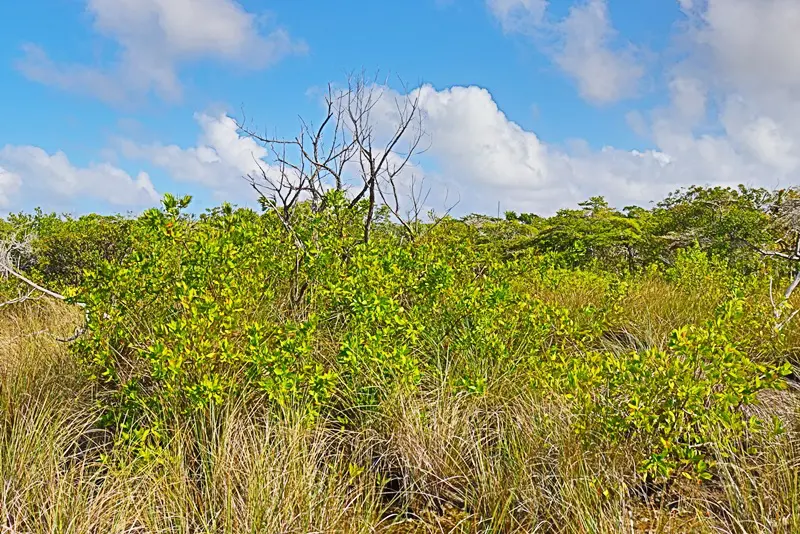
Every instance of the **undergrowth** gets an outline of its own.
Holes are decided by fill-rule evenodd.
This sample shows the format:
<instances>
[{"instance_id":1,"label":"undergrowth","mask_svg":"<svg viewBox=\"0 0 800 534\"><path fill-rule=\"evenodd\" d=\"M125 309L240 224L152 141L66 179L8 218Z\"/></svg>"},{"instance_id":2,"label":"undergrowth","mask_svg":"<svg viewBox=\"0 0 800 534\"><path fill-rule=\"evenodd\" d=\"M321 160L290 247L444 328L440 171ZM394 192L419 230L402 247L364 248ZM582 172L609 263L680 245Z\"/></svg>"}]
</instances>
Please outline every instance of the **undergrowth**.
<instances>
[{"instance_id":1,"label":"undergrowth","mask_svg":"<svg viewBox=\"0 0 800 534\"><path fill-rule=\"evenodd\" d=\"M485 240L485 229L447 218L412 236L379 219L369 242L362 242L359 212L330 200L330 211L297 210L288 228L271 210L261 214L225 206L197 218L183 213L188 201L167 197L163 209L150 211L114 230L123 233L126 252L101 253L109 243L97 235L107 222L92 220L91 261L79 270L62 268L53 247L30 250L27 274L66 293L68 303L31 299L0 307L0 521L8 532L794 532L800 531L800 430L792 364L798 329L792 322L778 329L765 265L732 263L696 246L683 247L668 261L629 268L635 256L602 256L621 269L576 260L587 248L562 254L519 248L512 253ZM58 342L87 321L74 343ZM21 285L10 278L2 288L11 297Z\"/></svg>"}]
</instances>

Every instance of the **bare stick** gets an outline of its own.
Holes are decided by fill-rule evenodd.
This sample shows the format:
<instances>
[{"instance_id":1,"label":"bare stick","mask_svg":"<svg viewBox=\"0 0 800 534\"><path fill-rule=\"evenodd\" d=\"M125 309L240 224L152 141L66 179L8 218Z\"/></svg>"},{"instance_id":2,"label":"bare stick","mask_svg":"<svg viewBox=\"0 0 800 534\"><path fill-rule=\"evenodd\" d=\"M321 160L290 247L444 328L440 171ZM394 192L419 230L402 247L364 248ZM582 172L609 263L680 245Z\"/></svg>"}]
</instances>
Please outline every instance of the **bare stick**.
<instances>
[{"instance_id":1,"label":"bare stick","mask_svg":"<svg viewBox=\"0 0 800 534\"><path fill-rule=\"evenodd\" d=\"M66 297L60 294L45 288L34 282L28 278L12 269L6 265L0 265L4 272L16 278L36 290L44 294L59 300L65 301ZM74 303L81 307L85 307L85 303Z\"/></svg>"},{"instance_id":2,"label":"bare stick","mask_svg":"<svg viewBox=\"0 0 800 534\"><path fill-rule=\"evenodd\" d=\"M38 284L19 272L15 267L19 262L19 258L13 258L15 252L29 251L32 237L28 235L20 241L14 235L9 239L0 242L0 275L13 277L31 288L27 295L3 303L0 307L13 303L22 302L36 298L31 296L37 291L43 295L62 301L67 301L66 297L54 291L48 289ZM83 325L77 328L74 335L66 339L55 338L60 342L70 342L75 340L86 331L88 323L88 311L85 303L77 302L74 304L84 309L85 321Z\"/></svg>"}]
</instances>

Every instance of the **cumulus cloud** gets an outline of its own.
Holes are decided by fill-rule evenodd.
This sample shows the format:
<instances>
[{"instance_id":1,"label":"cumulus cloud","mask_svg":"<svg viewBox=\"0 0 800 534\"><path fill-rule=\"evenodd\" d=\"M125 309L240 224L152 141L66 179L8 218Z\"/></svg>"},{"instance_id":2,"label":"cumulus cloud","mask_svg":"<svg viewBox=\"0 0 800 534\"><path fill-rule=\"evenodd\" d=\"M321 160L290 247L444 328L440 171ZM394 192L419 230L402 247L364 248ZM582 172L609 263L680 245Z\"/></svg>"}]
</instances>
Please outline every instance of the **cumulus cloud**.
<instances>
[{"instance_id":1,"label":"cumulus cloud","mask_svg":"<svg viewBox=\"0 0 800 534\"><path fill-rule=\"evenodd\" d=\"M125 139L120 141L119 146L124 157L144 160L164 170L175 180L201 185L211 191L217 199L234 200L252 199L252 192L244 179L248 174L260 172L259 165L266 170L270 170L263 160L267 155L266 149L250 138L239 133L235 121L226 114L211 115L204 113L196 113L195 118L201 131L196 146L182 148L176 145L148 144L141 144Z\"/></svg>"},{"instance_id":2,"label":"cumulus cloud","mask_svg":"<svg viewBox=\"0 0 800 534\"><path fill-rule=\"evenodd\" d=\"M573 5L564 19L554 21L547 17L548 2L544 0L486 0L487 6L506 33L531 36L544 52L550 55L555 64L577 84L581 96L587 101L600 105L612 103L635 95L645 70L637 59L633 45L616 46L617 34L611 22L608 11L607 0L585 0Z\"/></svg>"},{"instance_id":3,"label":"cumulus cloud","mask_svg":"<svg viewBox=\"0 0 800 534\"><path fill-rule=\"evenodd\" d=\"M125 158L144 161L166 172L173 180L199 186L210 192L217 201L227 201L242 204L252 203L257 197L246 178L251 174L262 180L262 172L275 183L279 183L281 171L272 154L265 147L239 130L234 119L225 113L196 113L194 117L199 129L198 141L192 146L185 147L155 143L138 143L126 138L117 140L116 146ZM387 166L396 173L395 182L401 201L407 200L412 193L420 193L426 170L412 162L406 162L401 152L406 146L401 143L396 153L389 153ZM392 134L396 125L396 114L398 110L391 99L398 95L390 90L374 87L382 94L373 110L375 139L378 144ZM361 168L357 155L345 166L343 176L346 186L359 186ZM286 180L297 181L296 172L286 167ZM392 196L391 189L385 188L385 193Z\"/></svg>"},{"instance_id":4,"label":"cumulus cloud","mask_svg":"<svg viewBox=\"0 0 800 534\"><path fill-rule=\"evenodd\" d=\"M800 4L790 0L682 0L679 5L686 15L688 24L682 26L681 35L686 57L672 68L669 81L670 105L654 111L651 131L654 142L675 152L684 153L694 151L699 157L719 163L719 168L709 167L709 179L714 180L735 174L742 182L770 186L795 184L800 176L800 69L796 57L800 36L796 29L800 24ZM705 125L703 129L717 132L715 137L696 134L698 124Z\"/></svg>"},{"instance_id":5,"label":"cumulus cloud","mask_svg":"<svg viewBox=\"0 0 800 534\"><path fill-rule=\"evenodd\" d=\"M108 163L92 164L86 167L76 167L62 151L50 155L40 147L7 145L0 149L0 207L9 207L13 201L26 201L45 207L65 204L69 205L80 199L90 199L109 203L117 207L142 207L156 203L159 197L148 175L144 171L133 177L125 171Z\"/></svg>"},{"instance_id":6,"label":"cumulus cloud","mask_svg":"<svg viewBox=\"0 0 800 534\"><path fill-rule=\"evenodd\" d=\"M700 80L676 78L671 85L672 106L646 125L655 147L641 151L607 147L596 150L578 142L567 148L544 142L535 132L524 129L505 115L487 89L475 86L440 89L425 84L413 91L410 97L419 99L428 150L398 177L399 190L406 206L412 182L434 191L425 208L446 209L455 198L461 199L457 212L493 212L499 200L503 208L548 214L594 195L605 195L615 206L646 205L676 189L693 184L748 185L772 186L798 177L798 166L790 136L777 124L762 120L747 109L728 104L726 127L714 135L693 133L693 126L706 109L706 92ZM195 146L143 144L124 139L118 144L124 157L144 160L166 171L173 179L198 185L212 192L218 200L251 201L254 196L243 177L263 167L269 174L276 171L266 163L269 155L263 147L238 131L235 121L226 114L195 114L200 132ZM376 88L381 92L372 115L377 136L390 133L398 121L396 100L404 96L387 88Z\"/></svg>"},{"instance_id":7,"label":"cumulus cloud","mask_svg":"<svg viewBox=\"0 0 800 534\"><path fill-rule=\"evenodd\" d=\"M614 49L609 45L617 35L610 22L606 0L590 0L584 4L576 5L571 8L568 16L556 26L562 38L562 43L554 59L561 69L576 81L580 93L584 99L597 104L611 103L636 94L638 83L644 73L643 67L639 65L631 49Z\"/></svg>"},{"instance_id":8,"label":"cumulus cloud","mask_svg":"<svg viewBox=\"0 0 800 534\"><path fill-rule=\"evenodd\" d=\"M800 4L794 0L707 0L691 2L684 0L680 3L692 22L689 32L697 48L694 59L706 61L720 84L746 90L770 91L778 88L794 91L800 89L800 63L795 52L800 48Z\"/></svg>"},{"instance_id":9,"label":"cumulus cloud","mask_svg":"<svg viewBox=\"0 0 800 534\"><path fill-rule=\"evenodd\" d=\"M722 100L738 100L751 109L750 114L762 114L791 128L800 116L800 64L797 60L797 52L800 48L800 4L791 0L706 0L695 2L685 10L690 24L683 34L690 47L688 57L679 67L701 80Z\"/></svg>"},{"instance_id":10,"label":"cumulus cloud","mask_svg":"<svg viewBox=\"0 0 800 534\"><path fill-rule=\"evenodd\" d=\"M305 44L295 40L282 27L266 32L262 30L255 15L248 12L234 0L88 0L87 10L93 18L93 30L119 44L120 52L115 64L109 68L77 64L60 64L51 60L42 48L29 44L24 47L24 57L17 62L18 68L31 79L73 91L87 93L108 102L118 103L153 91L163 98L173 100L180 98L182 90L177 71L182 63L206 58L234 62L247 68L259 69L275 63L288 55L305 51Z\"/></svg>"},{"instance_id":11,"label":"cumulus cloud","mask_svg":"<svg viewBox=\"0 0 800 534\"><path fill-rule=\"evenodd\" d=\"M507 119L492 100L491 95L481 88L421 89L430 93L425 106L434 134L431 152L437 165L456 172L484 212L494 201L546 213L600 193L619 206L648 203L675 189L692 184L738 185L777 187L800 183L800 68L795 51L800 49L800 4L792 0L678 0L688 23L676 26L683 47L680 61L667 68L665 89L670 101L665 107L628 114L629 124L652 142L652 149L640 151L609 147L595 151L578 143L568 149L547 143ZM565 19L553 23L528 8L544 4L506 0L500 10L489 0L489 6L506 31L519 33L554 32L559 43L552 59L568 74L574 78L583 97L597 103L611 102L633 94L643 71L630 48L614 48L615 35L604 0L586 0L573 5ZM481 116L493 125L472 129ZM504 19L502 14L516 13L517 18ZM524 30L513 22L527 20Z\"/></svg>"},{"instance_id":12,"label":"cumulus cloud","mask_svg":"<svg viewBox=\"0 0 800 534\"><path fill-rule=\"evenodd\" d=\"M458 211L493 211L499 200L504 208L549 213L584 199L591 194L602 193L622 202L649 200L653 189L653 182L664 176L663 168L669 165L669 157L656 151L639 153L610 149L595 153L588 149L572 154L542 141L534 132L526 130L511 120L500 110L489 91L477 86L447 88L439 91L427 84L413 91L412 98L419 98L426 133L430 136L430 147L425 154L424 169L416 168L417 172L435 181L435 188L449 188L452 198L462 198ZM393 100L399 95L386 90L385 99ZM376 118L392 122L390 116L380 114ZM674 186L663 179L665 189Z\"/></svg>"},{"instance_id":13,"label":"cumulus cloud","mask_svg":"<svg viewBox=\"0 0 800 534\"><path fill-rule=\"evenodd\" d=\"M417 89L431 148L409 173L427 178L429 187L448 188L462 199L459 211L493 212L499 200L504 209L550 213L599 193L618 206L649 203L682 186L702 184L776 187L800 183L800 68L795 60L795 50L800 49L800 33L793 31L800 4L781 0L679 0L689 23L677 27L685 47L680 61L667 68L664 89L669 101L664 107L629 114L629 121L652 145L646 150L631 150L620 147L592 148L578 142L566 147L549 143L506 116L486 89L472 86L437 89L427 84ZM625 75L623 65L636 59L612 48L614 33L604 1L590 0L576 4L563 20L549 23L544 0L486 0L506 31L533 35L539 29L556 32L563 40L552 52L554 60L574 75L585 98L604 103L634 91L641 70ZM140 155L184 179L197 181L217 191L225 191L242 182L239 177L253 169L252 160L264 157L263 149L237 133L232 120L226 116L197 115L202 131L197 146L188 148L161 146L137 147ZM376 132L392 129L395 92L385 89L385 101L375 107ZM599 65L617 65L605 73L611 81L594 80L596 85L581 85L581 78L601 69Z\"/></svg>"},{"instance_id":14,"label":"cumulus cloud","mask_svg":"<svg viewBox=\"0 0 800 534\"><path fill-rule=\"evenodd\" d=\"M675 75L669 83L669 89L673 109L677 114L677 119L686 121L688 125L693 125L700 121L706 116L707 102L708 97L706 88L702 82L696 78L687 77Z\"/></svg>"},{"instance_id":15,"label":"cumulus cloud","mask_svg":"<svg viewBox=\"0 0 800 534\"><path fill-rule=\"evenodd\" d=\"M459 177L468 184L509 188L529 188L540 189L548 185L546 181L548 173L546 149L534 133L525 131L518 125L510 121L498 107L487 90L479 87L455 87L439 91L427 85L418 89L425 127L431 138L431 152L437 159L443 174Z\"/></svg>"},{"instance_id":16,"label":"cumulus cloud","mask_svg":"<svg viewBox=\"0 0 800 534\"><path fill-rule=\"evenodd\" d=\"M548 214L600 193L617 206L649 203L678 188L693 184L738 185L774 187L800 183L800 74L795 51L800 49L800 4L786 0L679 0L689 23L677 26L683 45L681 60L667 68L663 89L669 100L664 107L629 114L629 122L651 143L648 150L630 150L619 147L592 148L578 142L566 147L547 142L506 116L486 89L474 86L437 89L428 84L416 89L431 147L404 178L424 175L432 188L448 188L463 201L457 210L493 212L499 200L504 208ZM549 21L544 0L486 0L505 31L533 36L538 31L555 32L559 46L549 50L555 62L574 77L584 97L597 102L609 102L634 92L642 70L637 70L633 53L614 48L615 35L604 0L586 0L575 5L561 21ZM223 194L242 186L241 176L255 169L253 160L266 157L262 147L239 135L229 116L197 115L201 133L196 147L128 145L126 151L168 170L176 178L194 181ZM387 89L374 113L377 132L392 130L395 93Z\"/></svg>"},{"instance_id":17,"label":"cumulus cloud","mask_svg":"<svg viewBox=\"0 0 800 534\"><path fill-rule=\"evenodd\" d=\"M0 209L5 209L11 207L11 198L16 195L22 183L21 179L18 175L0 167Z\"/></svg>"},{"instance_id":18,"label":"cumulus cloud","mask_svg":"<svg viewBox=\"0 0 800 534\"><path fill-rule=\"evenodd\" d=\"M772 168L775 172L790 173L798 169L797 130L793 132L776 120L768 116L763 115L748 105L743 98L737 96L728 98L720 119L731 142L736 144L740 150L745 151L762 163Z\"/></svg>"},{"instance_id":19,"label":"cumulus cloud","mask_svg":"<svg viewBox=\"0 0 800 534\"><path fill-rule=\"evenodd\" d=\"M419 96L426 131L430 137L430 146L416 172L429 178L428 184L440 189L447 188L462 201L457 211L494 212L498 200L503 208L549 214L595 195L603 195L616 206L646 205L679 188L695 184L775 186L799 178L797 163L792 157L793 145L785 143L785 133L771 123L753 122L745 114L738 118L747 125L739 139L722 131L716 135L692 133L691 121L674 119L668 112L651 124L654 149L639 151L608 147L596 150L578 142L567 148L548 143L511 120L499 109L490 92L481 87L452 87L440 90L424 84L410 96ZM673 106L682 108L687 116L695 117L704 111L701 85L689 79L675 84ZM376 119L391 124L393 119L390 114L378 113ZM391 102L400 95L387 90L383 96Z\"/></svg>"}]
</instances>

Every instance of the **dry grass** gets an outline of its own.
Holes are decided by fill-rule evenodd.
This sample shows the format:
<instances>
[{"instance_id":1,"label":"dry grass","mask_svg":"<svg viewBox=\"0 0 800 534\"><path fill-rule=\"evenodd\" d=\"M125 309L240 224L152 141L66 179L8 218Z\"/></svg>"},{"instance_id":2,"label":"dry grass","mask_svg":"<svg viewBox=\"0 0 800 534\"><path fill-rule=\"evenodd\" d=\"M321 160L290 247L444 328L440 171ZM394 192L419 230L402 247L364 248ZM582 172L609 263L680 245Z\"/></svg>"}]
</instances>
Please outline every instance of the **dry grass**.
<instances>
[{"instance_id":1,"label":"dry grass","mask_svg":"<svg viewBox=\"0 0 800 534\"><path fill-rule=\"evenodd\" d=\"M736 449L720 455L720 476L708 485L683 484L665 488L645 488L635 478L630 449L585 452L575 440L570 411L546 399L499 384L482 397L454 395L445 386L384 401L371 424L354 432L323 424L309 425L288 415L279 420L257 415L242 405L224 407L212 414L172 424L169 444L150 459L135 458L128 451L111 448L109 437L96 428L97 415L90 390L65 347L40 331L72 331L76 316L58 305L38 303L0 315L0 532L29 533L371 532L411 533L466 532L552 532L556 533L679 532L800 532L800 436L793 430L763 445L755 456ZM664 313L672 304L672 296L654 287L642 289L641 302L653 303L658 294L664 309L641 310L641 328L650 328L653 344L672 323L689 319L684 312Z\"/></svg>"}]
</instances>

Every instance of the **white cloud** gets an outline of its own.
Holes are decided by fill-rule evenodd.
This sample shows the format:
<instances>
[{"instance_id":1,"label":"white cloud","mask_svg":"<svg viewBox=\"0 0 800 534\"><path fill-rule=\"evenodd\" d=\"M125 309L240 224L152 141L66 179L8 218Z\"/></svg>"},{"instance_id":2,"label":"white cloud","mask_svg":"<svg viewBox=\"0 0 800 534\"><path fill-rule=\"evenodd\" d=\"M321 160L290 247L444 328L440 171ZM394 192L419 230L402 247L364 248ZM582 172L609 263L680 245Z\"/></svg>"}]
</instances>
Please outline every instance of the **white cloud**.
<instances>
[{"instance_id":1,"label":"white cloud","mask_svg":"<svg viewBox=\"0 0 800 534\"><path fill-rule=\"evenodd\" d=\"M706 117L707 93L706 89L701 81L695 78L680 76L675 76L669 83L670 94L673 108L677 113L679 118L685 120L692 125Z\"/></svg>"},{"instance_id":2,"label":"white cloud","mask_svg":"<svg viewBox=\"0 0 800 534\"><path fill-rule=\"evenodd\" d=\"M719 83L742 90L770 91L777 89L800 90L800 62L796 53L800 48L800 4L795 0L706 0L702 2L687 2L683 0L682 4L693 23L690 33L697 47L694 59L707 61Z\"/></svg>"},{"instance_id":3,"label":"white cloud","mask_svg":"<svg viewBox=\"0 0 800 534\"><path fill-rule=\"evenodd\" d=\"M236 0L88 0L87 10L93 17L95 31L117 43L121 50L115 65L108 69L84 65L54 63L40 47L31 44L24 48L25 55L18 63L18 68L31 79L77 92L84 92L109 102L117 103L155 91L161 97L172 100L180 98L182 89L178 77L178 69L182 63L207 58L233 62L248 68L263 68L291 54L305 51L305 44L292 39L284 29L278 28L266 33L261 30L255 15L246 11Z\"/></svg>"},{"instance_id":4,"label":"white cloud","mask_svg":"<svg viewBox=\"0 0 800 534\"><path fill-rule=\"evenodd\" d=\"M800 49L800 34L792 29L800 26L800 3L778 0L679 0L691 22L684 27L685 58L667 68L666 95L670 98L665 108L628 113L629 123L652 142L649 150L595 149L576 143L567 148L547 143L505 116L486 89L475 87L452 87L440 90L427 85L417 88L431 148L403 177L402 185L407 186L410 175L425 176L432 188L448 187L463 199L458 211L494 212L498 199L504 208L548 214L594 195L605 195L613 205L646 204L677 188L694 184L777 186L800 182L800 68L795 51ZM583 97L598 103L611 102L635 93L643 71L630 49L615 49L616 35L609 19L606 1L586 0L573 6L564 20L548 22L545 2L540 0L486 0L505 31L536 37L539 30L556 37L558 46L548 51L559 66L575 78ZM122 144L124 155L145 159L169 172L174 178L206 186L222 198L243 194L247 186L241 177L257 169L254 161L268 157L262 146L239 134L232 119L226 115L197 114L201 132L196 146ZM373 114L379 133L392 128L395 94L388 89Z\"/></svg>"},{"instance_id":5,"label":"white cloud","mask_svg":"<svg viewBox=\"0 0 800 534\"><path fill-rule=\"evenodd\" d=\"M663 156L652 153L638 155L612 150L596 153L590 151L574 156L542 142L534 132L527 131L506 117L487 90L479 87L454 87L439 91L427 85L418 89L426 128L432 138L428 155L436 169L436 175L449 177L446 184L453 187L463 200L460 209L470 211L494 211L495 203L500 200L505 208L549 213L584 199L591 194L604 193L625 201L647 197L645 181L639 187L635 180L643 178L645 169L661 171Z\"/></svg>"},{"instance_id":6,"label":"white cloud","mask_svg":"<svg viewBox=\"0 0 800 534\"><path fill-rule=\"evenodd\" d=\"M640 66L631 50L624 49L614 50L610 45L616 34L610 22L606 0L589 0L588 2L572 7L567 17L556 26L564 42L555 56L556 63L577 82L581 96L591 102L598 104L611 103L635 95L639 81L645 70Z\"/></svg>"},{"instance_id":7,"label":"white cloud","mask_svg":"<svg viewBox=\"0 0 800 534\"><path fill-rule=\"evenodd\" d=\"M500 23L504 31L510 33L530 33L542 23L548 4L547 0L487 0L487 5L491 11Z\"/></svg>"},{"instance_id":8,"label":"white cloud","mask_svg":"<svg viewBox=\"0 0 800 534\"><path fill-rule=\"evenodd\" d=\"M498 107L487 90L479 87L455 87L438 91L428 85L419 88L420 104L425 116L425 129L431 137L431 152L438 160L443 174L459 178L462 183L507 188L542 188L547 185L547 158L546 149L535 134L525 131L518 125L510 121Z\"/></svg>"},{"instance_id":9,"label":"white cloud","mask_svg":"<svg viewBox=\"0 0 800 534\"><path fill-rule=\"evenodd\" d=\"M577 142L567 148L551 144L507 118L487 90L479 87L452 87L440 90L427 85L417 88L431 147L409 174L424 175L433 188L448 187L463 199L458 211L494 212L498 199L504 208L548 214L594 195L605 195L613 205L646 204L680 187L696 184L778 186L800 182L800 72L795 51L800 49L800 33L792 31L800 3L777 0L680 1L691 22L683 26L684 58L667 69L666 93L670 100L664 108L628 113L629 123L652 142L649 150L627 150L608 146L598 150ZM530 0L486 0L506 31L536 37L537 31L552 32L560 45L550 52L556 62L576 79L583 96L596 102L609 102L634 93L642 72L632 52L612 48L616 39L604 0L590 0L574 5L565 19L552 23L547 20L546 2ZM241 186L240 176L254 169L252 159L265 157L263 148L238 134L230 117L198 115L202 131L197 147L137 146L140 155L168 170L175 177L196 181L218 192ZM392 127L395 92L388 90L374 112L378 133Z\"/></svg>"},{"instance_id":10,"label":"white cloud","mask_svg":"<svg viewBox=\"0 0 800 534\"><path fill-rule=\"evenodd\" d=\"M86 167L75 167L61 150L51 155L39 147L7 145L0 149L0 207L18 198L41 206L71 204L80 199L91 199L109 203L119 207L140 207L150 205L158 201L159 196L146 173L141 172L134 178L123 170L107 163L93 164Z\"/></svg>"},{"instance_id":11,"label":"white cloud","mask_svg":"<svg viewBox=\"0 0 800 534\"><path fill-rule=\"evenodd\" d=\"M764 164L772 167L776 170L787 173L798 169L798 155L796 138L797 130L794 134L774 119L760 114L749 106L742 97L729 97L721 116L721 121L731 141L738 144L739 148L750 153L754 157Z\"/></svg>"},{"instance_id":12,"label":"white cloud","mask_svg":"<svg viewBox=\"0 0 800 534\"><path fill-rule=\"evenodd\" d=\"M553 22L547 18L548 1L544 0L486 0L488 7L506 33L517 33L533 37L543 51L549 55L558 67L576 82L581 96L588 101L599 105L612 103L636 94L640 80L644 74L644 69L639 62L632 46L615 46L617 34L611 23L608 11L607 0L585 0L572 6L563 20Z\"/></svg>"},{"instance_id":13,"label":"white cloud","mask_svg":"<svg viewBox=\"0 0 800 534\"><path fill-rule=\"evenodd\" d=\"M9 208L11 205L11 198L16 195L20 188L22 183L21 179L18 175L0 167L0 208Z\"/></svg>"},{"instance_id":14,"label":"white cloud","mask_svg":"<svg viewBox=\"0 0 800 534\"><path fill-rule=\"evenodd\" d=\"M784 134L780 126L772 119L768 117L760 117L744 127L739 134L742 141L749 150L761 161L783 171L794 171L798 165L797 151L794 140Z\"/></svg>"},{"instance_id":15,"label":"white cloud","mask_svg":"<svg viewBox=\"0 0 800 534\"><path fill-rule=\"evenodd\" d=\"M249 174L260 178L264 171L269 179L279 183L280 170L271 153L266 148L250 137L240 132L234 119L224 113L214 114L196 113L194 117L200 129L197 142L194 146L184 147L154 143L144 144L125 139L118 140L117 145L123 156L127 158L146 161L163 170L173 179L181 182L198 185L211 192L217 201L227 201L242 204L252 203L257 197L246 178ZM376 128L374 132L377 138L389 133L394 126L397 110L390 102L393 92L376 87L384 96L373 109ZM412 183L418 186L426 173L422 168L410 161L395 178L402 206L411 193ZM357 159L353 159L344 169L345 182L355 187L360 169ZM397 152L388 156L388 166L394 170L401 166L404 159ZM286 168L287 179L293 180L294 170ZM387 187L385 194L392 194Z\"/></svg>"},{"instance_id":16,"label":"white cloud","mask_svg":"<svg viewBox=\"0 0 800 534\"><path fill-rule=\"evenodd\" d=\"M119 144L124 157L145 160L156 166L165 170L175 180L202 185L212 191L218 199L233 200L252 199L252 192L244 179L247 174L259 172L258 160L266 170L270 170L262 161L267 155L267 150L249 137L239 134L235 121L225 113L213 116L203 113L196 113L195 118L201 130L196 146L185 148L174 145L148 144L139 144L129 140L122 140Z\"/></svg>"},{"instance_id":17,"label":"white cloud","mask_svg":"<svg viewBox=\"0 0 800 534\"><path fill-rule=\"evenodd\" d=\"M762 145L761 154L774 162L783 158L775 153L772 157L764 149L763 142L781 144L780 151L790 150L786 142L789 137L800 141L800 63L797 52L800 48L800 3L793 0L705 0L681 3L689 21L682 35L688 51L687 58L676 67L676 71L690 74L704 89L708 99L716 100L718 111L715 117L735 142L745 142L744 137L750 136L749 144Z\"/></svg>"},{"instance_id":18,"label":"white cloud","mask_svg":"<svg viewBox=\"0 0 800 534\"><path fill-rule=\"evenodd\" d=\"M125 101L133 87L126 86L127 75L121 67L119 73L108 73L96 68L84 65L58 65L51 60L43 49L36 45L28 44L23 46L24 58L17 62L17 66L22 73L30 79L47 85L51 85L72 92L89 94L107 102L116 103L121 103Z\"/></svg>"},{"instance_id":19,"label":"white cloud","mask_svg":"<svg viewBox=\"0 0 800 534\"><path fill-rule=\"evenodd\" d=\"M695 135L685 121L667 113L649 125L655 147L645 151L626 150L610 147L595 150L582 143L574 143L569 149L549 144L512 121L500 110L488 90L478 87L453 87L441 90L426 85L417 89L426 130L430 135L430 149L424 154L423 169L414 169L430 178L428 185L440 189L447 188L462 199L457 211L493 213L499 200L502 208L549 214L595 195L603 195L613 204L620 207L633 204L644 205L662 198L675 189L695 184L774 186L800 178L796 161L792 157L794 146L783 142L785 133L770 123L758 122L748 123L741 138L722 133ZM689 116L695 116L705 109L700 86L691 80L675 83L674 100ZM378 113L376 119L392 123L391 115ZM384 96L390 100L398 95L387 90Z\"/></svg>"},{"instance_id":20,"label":"white cloud","mask_svg":"<svg viewBox=\"0 0 800 534\"><path fill-rule=\"evenodd\" d=\"M680 6L689 17L689 24L679 25L682 60L666 68L669 104L662 108L627 113L630 126L652 141L653 149L641 152L612 148L563 150L535 139L541 151L536 172L531 172L520 157L504 157L498 172L508 173L509 167L524 187L505 192L497 188L497 179L487 180L487 172L467 173L473 180L489 183L493 197L547 212L593 194L604 194L615 204L642 203L657 199L675 188L692 184L784 186L800 182L800 64L797 53L800 48L800 4L794 0L679 0ZM553 59L576 80L582 96L597 103L614 101L634 93L644 70L636 64L635 53L612 49L615 33L609 21L606 1L588 0L573 6L565 20L552 24L542 21L540 29L555 30L562 43ZM508 153L508 146L533 140L531 132L517 131L512 142L500 145L484 144L485 153ZM461 131L462 126L452 124L452 131ZM469 153L460 155L469 161Z\"/></svg>"},{"instance_id":21,"label":"white cloud","mask_svg":"<svg viewBox=\"0 0 800 534\"><path fill-rule=\"evenodd\" d=\"M670 85L671 103L666 109L655 110L652 128L654 142L682 151L695 150L708 160L729 153L717 169L708 168L710 178L734 174L743 181L769 186L798 182L800 167L800 65L797 53L800 48L800 4L792 0L711 0L695 1L679 0L681 7L690 19L681 32L687 57L672 68ZM712 144L707 136L697 137L691 133L700 120L718 133Z\"/></svg>"}]
</instances>

